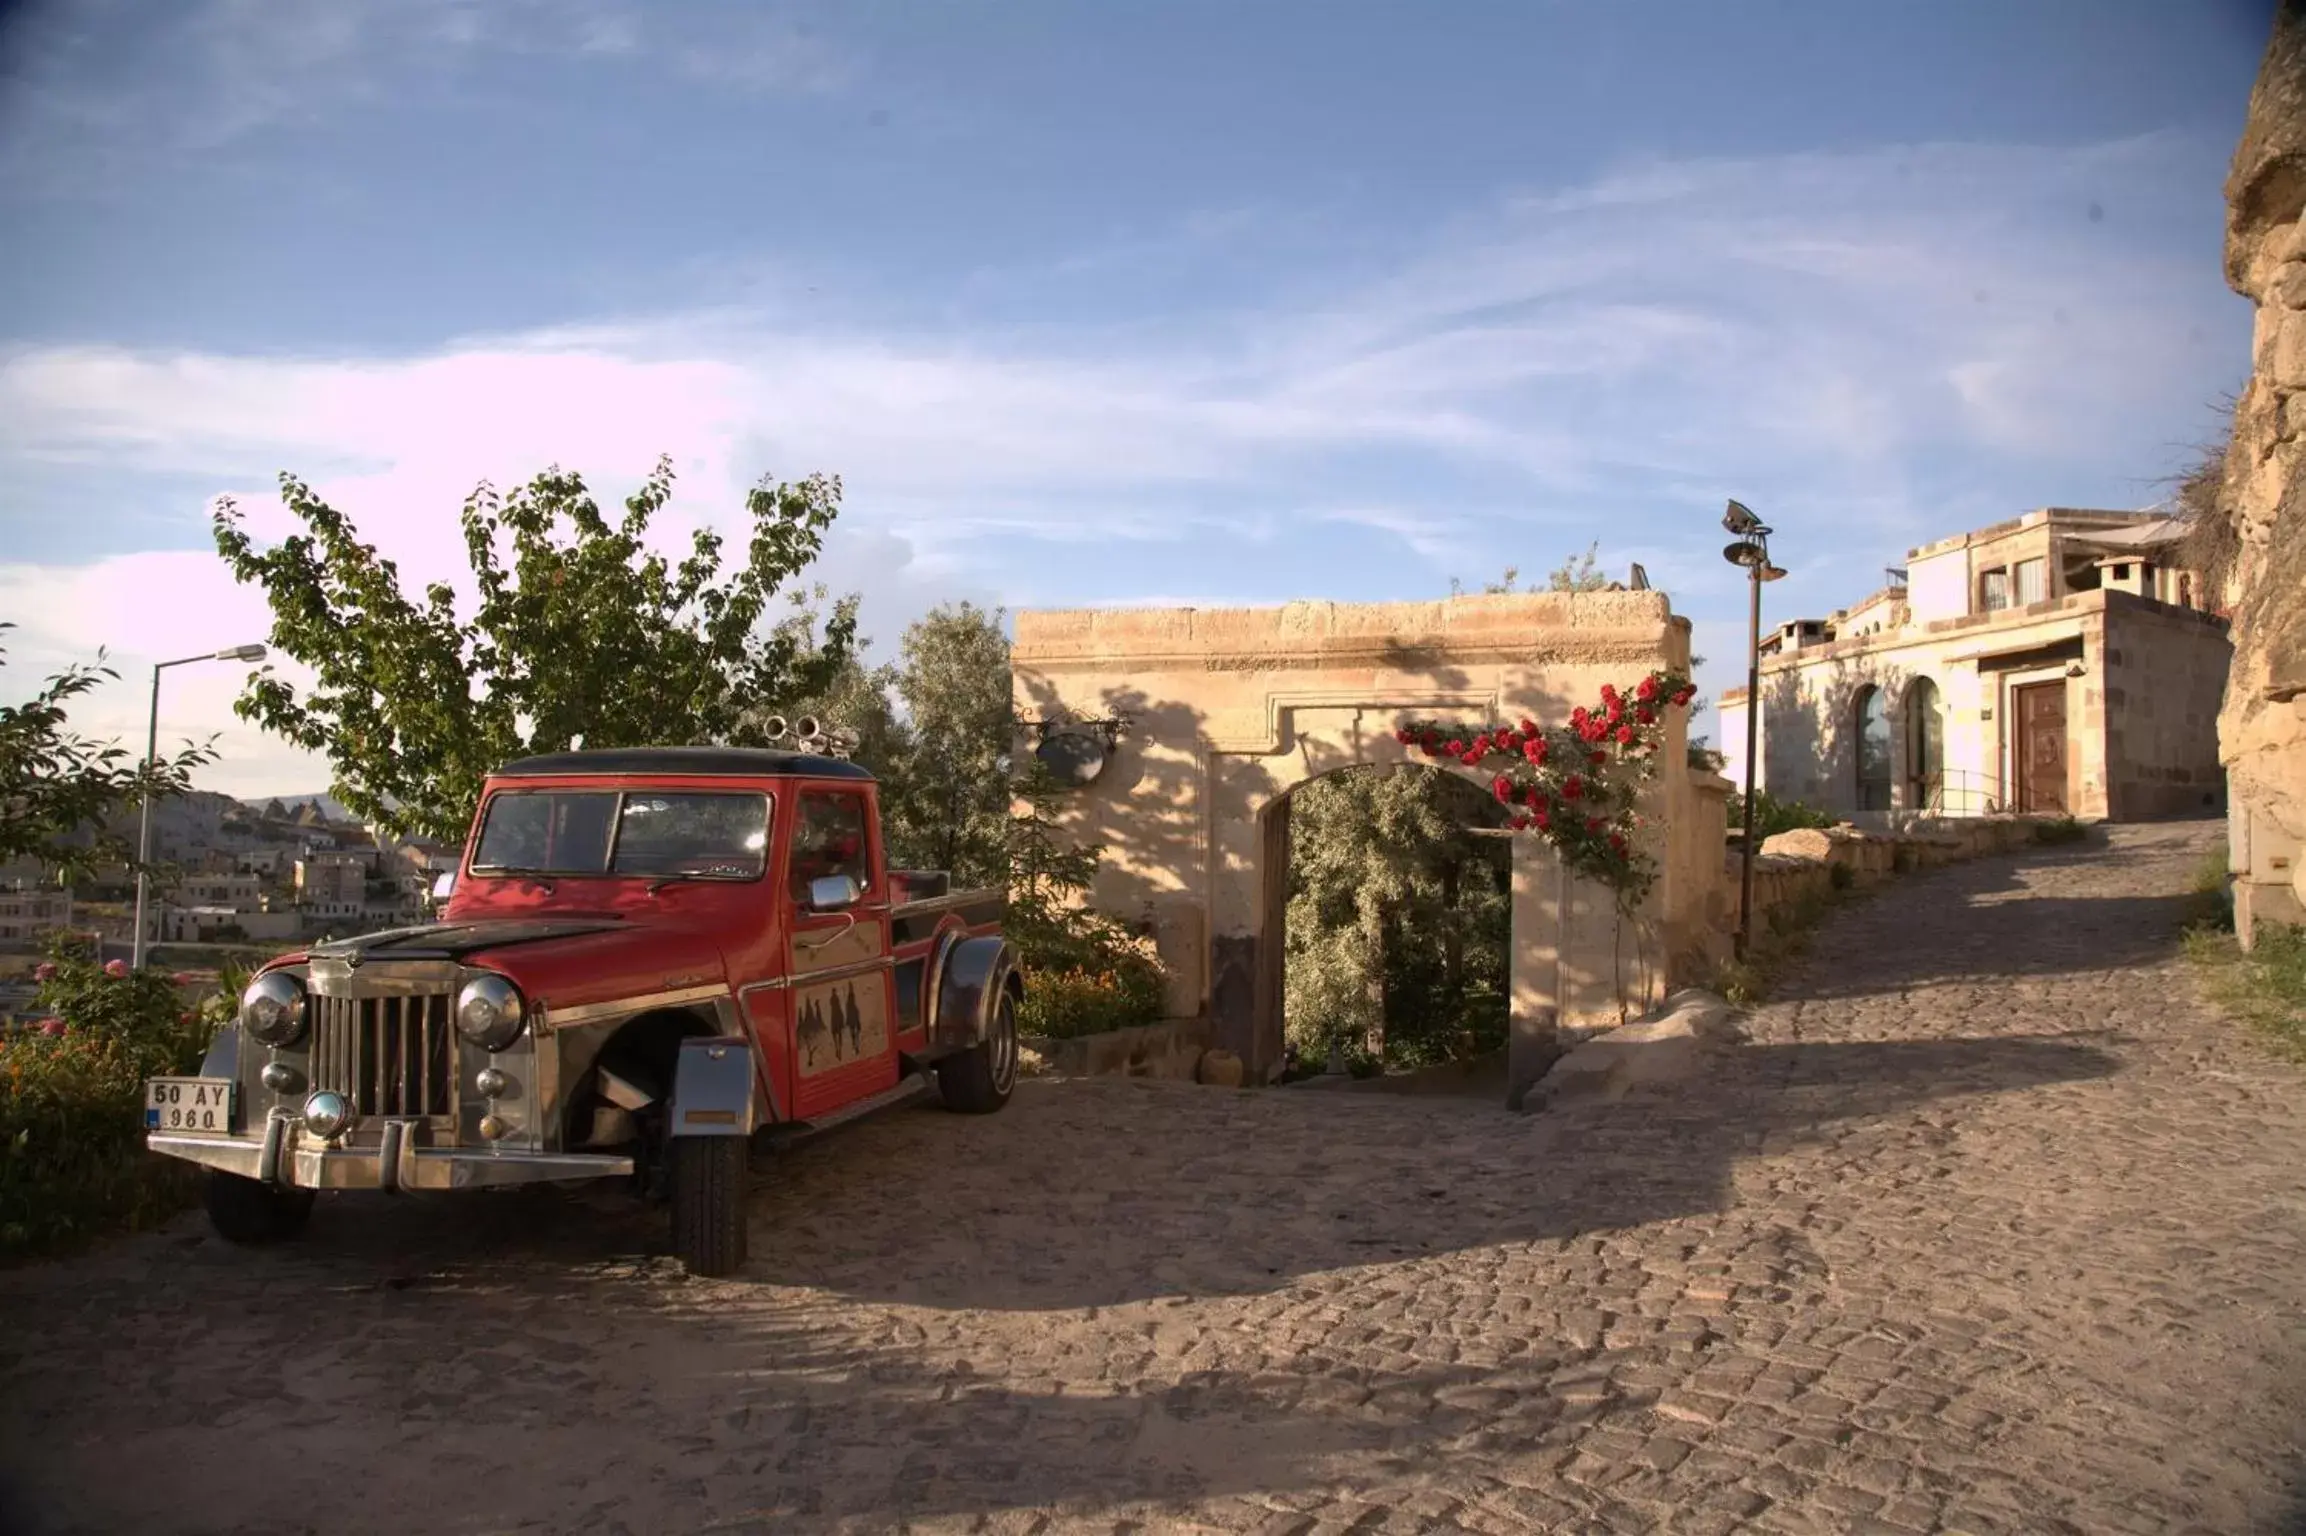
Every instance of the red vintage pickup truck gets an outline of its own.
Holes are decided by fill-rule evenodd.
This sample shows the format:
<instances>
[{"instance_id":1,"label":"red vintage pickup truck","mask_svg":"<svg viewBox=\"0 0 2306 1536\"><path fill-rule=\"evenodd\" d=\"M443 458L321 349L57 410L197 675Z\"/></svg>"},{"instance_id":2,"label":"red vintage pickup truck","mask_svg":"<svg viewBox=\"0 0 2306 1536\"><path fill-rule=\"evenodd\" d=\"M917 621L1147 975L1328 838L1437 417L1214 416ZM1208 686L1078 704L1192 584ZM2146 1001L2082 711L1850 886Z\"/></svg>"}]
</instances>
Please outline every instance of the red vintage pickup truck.
<instances>
[{"instance_id":1,"label":"red vintage pickup truck","mask_svg":"<svg viewBox=\"0 0 2306 1536\"><path fill-rule=\"evenodd\" d=\"M218 1034L198 1075L146 1083L147 1145L209 1168L208 1213L225 1238L261 1242L300 1230L318 1189L444 1190L543 1180L627 1177L670 1206L674 1252L698 1274L729 1274L745 1262L747 1153L757 1136L825 1128L934 1085L947 1107L977 1114L1001 1108L1014 1089L1021 976L1001 932L1001 891L948 892L943 874L886 868L874 776L842 759L786 750L688 747L570 752L515 761L489 778L441 921L329 943L270 962L247 986L236 1022Z\"/></svg>"}]
</instances>

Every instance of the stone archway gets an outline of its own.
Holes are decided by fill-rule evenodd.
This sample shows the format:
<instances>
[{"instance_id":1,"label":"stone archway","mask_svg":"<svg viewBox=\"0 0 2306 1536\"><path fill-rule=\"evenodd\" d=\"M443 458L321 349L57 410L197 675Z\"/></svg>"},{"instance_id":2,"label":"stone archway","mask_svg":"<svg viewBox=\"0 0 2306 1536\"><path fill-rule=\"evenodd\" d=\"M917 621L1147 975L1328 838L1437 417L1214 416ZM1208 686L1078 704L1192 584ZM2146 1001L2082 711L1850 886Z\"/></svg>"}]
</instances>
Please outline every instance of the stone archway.
<instances>
[{"instance_id":1,"label":"stone archway","mask_svg":"<svg viewBox=\"0 0 2306 1536\"><path fill-rule=\"evenodd\" d=\"M1560 720L1607 682L1628 683L1652 668L1687 669L1690 628L1659 591L1482 595L1419 603L1357 605L1307 601L1277 608L1021 611L1012 652L1015 706L1028 719L1125 720L1106 770L1071 802L1065 824L1077 837L1107 846L1094 904L1149 931L1171 975L1170 1012L1211 1017L1221 1044L1240 1053L1258 1080L1280 1059L1279 1005L1260 955L1280 937L1268 928L1268 892L1286 856L1268 806L1298 783L1347 764L1407 761L1392 732L1408 717ZM1665 872L1644 915L1653 957L1666 961L1693 945L1721 866L1720 846L1705 846L1692 817L1684 717L1675 713L1651 799L1651 835ZM1523 970L1542 966L1540 922L1522 923L1517 847L1516 998L1551 999L1564 1017L1616 1009L1616 982L1606 973L1524 986ZM1659 964L1639 1003L1662 993L1666 963ZM1584 922L1590 902L1575 902L1564 923Z\"/></svg>"}]
</instances>

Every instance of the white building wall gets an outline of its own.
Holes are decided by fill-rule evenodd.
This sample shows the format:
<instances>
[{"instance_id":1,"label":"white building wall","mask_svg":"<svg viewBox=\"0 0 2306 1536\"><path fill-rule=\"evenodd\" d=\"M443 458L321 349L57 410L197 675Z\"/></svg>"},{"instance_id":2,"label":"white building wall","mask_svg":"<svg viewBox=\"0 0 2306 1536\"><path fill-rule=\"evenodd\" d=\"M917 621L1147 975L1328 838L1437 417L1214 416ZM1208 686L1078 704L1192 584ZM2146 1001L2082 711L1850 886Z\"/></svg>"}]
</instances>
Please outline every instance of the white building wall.
<instances>
[{"instance_id":1,"label":"white building wall","mask_svg":"<svg viewBox=\"0 0 2306 1536\"><path fill-rule=\"evenodd\" d=\"M1970 552L1965 544L1933 555L1911 559L1908 564L1908 602L1913 623L1926 623L1966 616L1970 610Z\"/></svg>"}]
</instances>

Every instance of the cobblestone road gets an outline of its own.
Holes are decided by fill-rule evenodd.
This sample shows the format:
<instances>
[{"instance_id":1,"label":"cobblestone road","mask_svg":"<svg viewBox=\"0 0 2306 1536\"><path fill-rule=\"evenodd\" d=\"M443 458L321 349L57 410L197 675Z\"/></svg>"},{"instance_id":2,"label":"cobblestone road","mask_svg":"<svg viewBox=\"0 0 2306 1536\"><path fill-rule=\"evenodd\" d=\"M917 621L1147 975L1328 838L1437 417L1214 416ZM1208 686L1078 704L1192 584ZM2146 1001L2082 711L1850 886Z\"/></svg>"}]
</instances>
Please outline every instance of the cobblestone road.
<instances>
[{"instance_id":1,"label":"cobblestone road","mask_svg":"<svg viewBox=\"0 0 2306 1536\"><path fill-rule=\"evenodd\" d=\"M0 1273L0 1463L17 1531L251 1531L1335 1531L2240 1532L2287 1529L2306 1413L2306 1102L2300 1079L2202 1012L2173 945L2179 895L2214 828L2121 828L2109 849L2040 852L1913 876L1838 915L1811 965L1702 1087L1659 1102L1523 1119L1468 1101L1094 1082L1027 1082L1008 1112L982 1121L907 1109L787 1154L756 1201L754 1267L743 1283L687 1283L645 1254L653 1223L545 1191L432 1203L324 1203L306 1242L268 1254L226 1249L191 1220L71 1262Z\"/></svg>"}]
</instances>

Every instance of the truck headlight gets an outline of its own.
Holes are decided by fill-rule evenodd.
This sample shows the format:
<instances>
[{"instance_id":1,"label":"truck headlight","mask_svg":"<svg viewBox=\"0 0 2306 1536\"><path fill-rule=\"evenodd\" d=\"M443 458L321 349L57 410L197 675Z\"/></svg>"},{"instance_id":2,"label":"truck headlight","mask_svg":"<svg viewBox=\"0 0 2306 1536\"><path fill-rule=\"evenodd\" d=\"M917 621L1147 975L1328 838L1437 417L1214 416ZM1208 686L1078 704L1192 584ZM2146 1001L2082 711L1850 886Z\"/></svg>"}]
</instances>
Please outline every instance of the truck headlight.
<instances>
[{"instance_id":1,"label":"truck headlight","mask_svg":"<svg viewBox=\"0 0 2306 1536\"><path fill-rule=\"evenodd\" d=\"M484 974L467 983L458 996L455 1018L457 1029L467 1040L491 1052L504 1050L519 1037L524 1023L523 1000L517 988L504 977Z\"/></svg>"},{"instance_id":2,"label":"truck headlight","mask_svg":"<svg viewBox=\"0 0 2306 1536\"><path fill-rule=\"evenodd\" d=\"M245 990L241 1001L240 1021L252 1036L261 1043L277 1049L294 1045L305 1032L307 1006L305 989L294 977L282 972L271 972L257 978Z\"/></svg>"}]
</instances>

